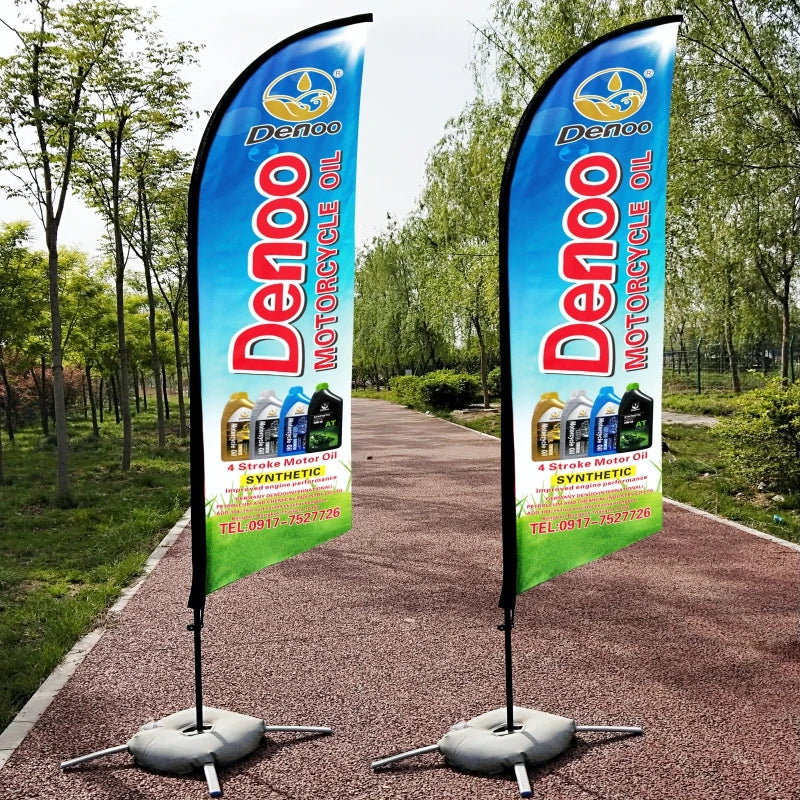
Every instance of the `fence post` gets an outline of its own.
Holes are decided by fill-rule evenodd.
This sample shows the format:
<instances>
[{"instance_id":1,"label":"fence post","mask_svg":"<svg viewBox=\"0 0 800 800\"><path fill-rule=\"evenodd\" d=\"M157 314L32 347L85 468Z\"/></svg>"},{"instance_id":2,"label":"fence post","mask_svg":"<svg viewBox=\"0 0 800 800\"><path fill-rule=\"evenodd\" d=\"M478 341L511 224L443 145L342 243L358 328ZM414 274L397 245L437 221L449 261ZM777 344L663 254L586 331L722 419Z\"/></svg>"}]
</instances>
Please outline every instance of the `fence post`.
<instances>
[{"instance_id":1,"label":"fence post","mask_svg":"<svg viewBox=\"0 0 800 800\"><path fill-rule=\"evenodd\" d=\"M702 338L699 338L697 345L696 352L697 384L697 394L702 394L701 377L701 348Z\"/></svg>"}]
</instances>

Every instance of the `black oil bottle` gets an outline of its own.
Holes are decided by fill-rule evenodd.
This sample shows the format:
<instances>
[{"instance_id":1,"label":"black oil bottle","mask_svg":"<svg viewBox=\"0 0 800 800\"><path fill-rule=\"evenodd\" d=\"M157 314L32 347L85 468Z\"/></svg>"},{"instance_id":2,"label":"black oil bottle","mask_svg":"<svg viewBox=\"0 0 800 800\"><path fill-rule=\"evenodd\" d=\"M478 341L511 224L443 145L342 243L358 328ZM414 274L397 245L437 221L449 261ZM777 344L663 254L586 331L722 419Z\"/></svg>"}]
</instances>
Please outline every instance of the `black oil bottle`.
<instances>
[{"instance_id":1,"label":"black oil bottle","mask_svg":"<svg viewBox=\"0 0 800 800\"><path fill-rule=\"evenodd\" d=\"M617 453L641 450L651 447L653 436L653 399L641 391L638 383L630 383L626 388L619 405Z\"/></svg>"},{"instance_id":2,"label":"black oil bottle","mask_svg":"<svg viewBox=\"0 0 800 800\"><path fill-rule=\"evenodd\" d=\"M320 383L312 396L308 407L306 452L310 453L334 449L341 446L343 407L343 399L328 390L328 383Z\"/></svg>"}]
</instances>

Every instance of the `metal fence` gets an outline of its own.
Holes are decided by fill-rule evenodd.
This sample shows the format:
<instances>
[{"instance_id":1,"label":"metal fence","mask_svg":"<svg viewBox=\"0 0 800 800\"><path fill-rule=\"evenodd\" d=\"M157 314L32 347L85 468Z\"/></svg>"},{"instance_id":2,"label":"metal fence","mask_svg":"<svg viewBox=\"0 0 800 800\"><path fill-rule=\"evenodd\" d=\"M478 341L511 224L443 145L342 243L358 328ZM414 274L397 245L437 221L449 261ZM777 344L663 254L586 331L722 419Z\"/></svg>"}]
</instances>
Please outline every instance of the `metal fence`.
<instances>
[{"instance_id":1,"label":"metal fence","mask_svg":"<svg viewBox=\"0 0 800 800\"><path fill-rule=\"evenodd\" d=\"M663 391L678 391L693 390L701 393L708 390L733 391L730 358L724 346L719 343L701 341L674 348L665 347L663 358ZM763 384L766 379L781 376L781 351L780 344L753 345L737 352L739 377L742 390L754 388ZM800 378L800 361L791 346L788 370L789 379L794 382L796 376Z\"/></svg>"}]
</instances>

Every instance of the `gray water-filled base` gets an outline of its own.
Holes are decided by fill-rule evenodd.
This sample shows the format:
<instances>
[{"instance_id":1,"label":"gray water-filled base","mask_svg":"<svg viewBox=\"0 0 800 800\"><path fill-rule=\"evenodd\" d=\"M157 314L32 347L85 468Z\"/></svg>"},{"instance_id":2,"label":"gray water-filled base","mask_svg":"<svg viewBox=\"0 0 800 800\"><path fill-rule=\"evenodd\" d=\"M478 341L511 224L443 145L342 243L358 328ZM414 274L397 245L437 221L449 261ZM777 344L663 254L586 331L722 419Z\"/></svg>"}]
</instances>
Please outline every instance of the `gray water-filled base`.
<instances>
[{"instance_id":1,"label":"gray water-filled base","mask_svg":"<svg viewBox=\"0 0 800 800\"><path fill-rule=\"evenodd\" d=\"M491 775L513 770L522 797L532 797L532 792L526 766L542 763L557 756L569 747L576 732L596 732L630 734L643 734L643 729L637 726L577 725L572 719L514 706L512 714L513 730L508 730L508 708L500 708L455 725L435 744L384 757L370 763L374 770L424 754L440 751L450 766L468 771Z\"/></svg>"},{"instance_id":2,"label":"gray water-filled base","mask_svg":"<svg viewBox=\"0 0 800 800\"><path fill-rule=\"evenodd\" d=\"M572 742L576 729L574 720L540 711L515 706L513 710L514 732L507 732L507 708L499 708L453 726L438 742L438 748L449 765L460 769L487 774L496 774L512 769L518 764L538 764L550 760L566 750Z\"/></svg>"},{"instance_id":3,"label":"gray water-filled base","mask_svg":"<svg viewBox=\"0 0 800 800\"><path fill-rule=\"evenodd\" d=\"M268 725L261 719L218 709L203 707L203 730L198 733L196 708L186 709L144 726L124 745L115 746L64 761L60 765L62 769L68 769L109 755L130 751L138 765L160 772L181 775L202 767L211 797L218 797L222 794L215 767L234 763L256 749L264 733L281 732L316 734L331 734L332 728L318 726Z\"/></svg>"},{"instance_id":4,"label":"gray water-filled base","mask_svg":"<svg viewBox=\"0 0 800 800\"><path fill-rule=\"evenodd\" d=\"M265 720L229 711L203 707L204 731L196 733L196 710L192 708L180 711L143 727L128 742L128 749L138 764L152 770L173 774L186 774L210 763L222 766L236 762L257 748L266 730Z\"/></svg>"}]
</instances>

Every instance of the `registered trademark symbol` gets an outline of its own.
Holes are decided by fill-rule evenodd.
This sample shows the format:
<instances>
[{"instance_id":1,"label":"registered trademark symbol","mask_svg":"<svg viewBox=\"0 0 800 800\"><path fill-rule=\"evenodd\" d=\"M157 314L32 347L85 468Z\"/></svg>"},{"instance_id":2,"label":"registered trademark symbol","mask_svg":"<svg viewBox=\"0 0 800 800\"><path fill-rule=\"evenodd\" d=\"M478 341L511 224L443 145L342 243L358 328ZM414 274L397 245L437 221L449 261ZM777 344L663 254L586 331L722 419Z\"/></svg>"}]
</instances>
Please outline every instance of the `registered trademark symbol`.
<instances>
[{"instance_id":1,"label":"registered trademark symbol","mask_svg":"<svg viewBox=\"0 0 800 800\"><path fill-rule=\"evenodd\" d=\"M340 69L336 69L333 73L334 77L338 78L342 77L344 71Z\"/></svg>"},{"instance_id":2,"label":"registered trademark symbol","mask_svg":"<svg viewBox=\"0 0 800 800\"><path fill-rule=\"evenodd\" d=\"M644 75L646 78L650 78L654 75L654 71L652 69L649 69L645 70Z\"/></svg>"}]
</instances>

